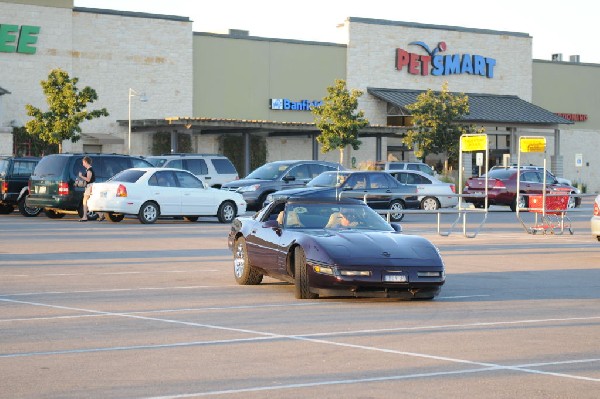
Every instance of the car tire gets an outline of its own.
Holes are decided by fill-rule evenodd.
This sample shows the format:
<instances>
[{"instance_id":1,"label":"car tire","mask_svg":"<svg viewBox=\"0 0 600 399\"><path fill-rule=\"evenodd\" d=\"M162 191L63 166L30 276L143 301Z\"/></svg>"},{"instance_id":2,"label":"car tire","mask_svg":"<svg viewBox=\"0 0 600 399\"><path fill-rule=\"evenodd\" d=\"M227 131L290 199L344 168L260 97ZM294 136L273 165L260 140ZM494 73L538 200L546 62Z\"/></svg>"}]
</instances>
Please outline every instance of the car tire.
<instances>
[{"instance_id":1,"label":"car tire","mask_svg":"<svg viewBox=\"0 0 600 399\"><path fill-rule=\"evenodd\" d=\"M184 219L190 222L198 222L196 221L200 218L197 216L185 216Z\"/></svg>"},{"instance_id":2,"label":"car tire","mask_svg":"<svg viewBox=\"0 0 600 399\"><path fill-rule=\"evenodd\" d=\"M306 261L306 256L304 250L299 246L294 249L294 268L295 290L295 295L296 299L313 299L318 298L318 295L311 292L310 290L309 279Z\"/></svg>"},{"instance_id":3,"label":"car tire","mask_svg":"<svg viewBox=\"0 0 600 399\"><path fill-rule=\"evenodd\" d=\"M60 213L53 210L44 210L45 215L49 218L52 219L59 219L64 218L65 214L64 213Z\"/></svg>"},{"instance_id":4,"label":"car tire","mask_svg":"<svg viewBox=\"0 0 600 399\"><path fill-rule=\"evenodd\" d=\"M0 205L0 214L9 214L13 212L14 211L14 207L10 205Z\"/></svg>"},{"instance_id":5,"label":"car tire","mask_svg":"<svg viewBox=\"0 0 600 399\"><path fill-rule=\"evenodd\" d=\"M224 201L219 207L217 214L218 219L220 223L231 223L236 216L237 212L236 206L233 202L229 201Z\"/></svg>"},{"instance_id":6,"label":"car tire","mask_svg":"<svg viewBox=\"0 0 600 399\"><path fill-rule=\"evenodd\" d=\"M233 259L234 261L234 276L238 284L243 285L257 285L261 283L264 275L254 268L249 263L245 238L240 236L234 243Z\"/></svg>"},{"instance_id":7,"label":"car tire","mask_svg":"<svg viewBox=\"0 0 600 399\"><path fill-rule=\"evenodd\" d=\"M92 221L98 219L99 217L99 216L96 212L90 211L88 211L87 215L87 219ZM82 218L83 216L83 204L81 204L77 211L79 217Z\"/></svg>"},{"instance_id":8,"label":"car tire","mask_svg":"<svg viewBox=\"0 0 600 399\"><path fill-rule=\"evenodd\" d=\"M567 209L575 209L577 206L577 197L569 196L567 205ZM572 195L576 193L570 193Z\"/></svg>"},{"instance_id":9,"label":"car tire","mask_svg":"<svg viewBox=\"0 0 600 399\"><path fill-rule=\"evenodd\" d=\"M116 223L121 222L124 218L125 215L123 214L108 213L107 215L109 220L112 222Z\"/></svg>"},{"instance_id":10,"label":"car tire","mask_svg":"<svg viewBox=\"0 0 600 399\"><path fill-rule=\"evenodd\" d=\"M39 214L42 210L42 208L36 208L28 207L25 202L24 198L18 202L18 207L19 211L23 216L28 217L35 217L39 215Z\"/></svg>"},{"instance_id":11,"label":"car tire","mask_svg":"<svg viewBox=\"0 0 600 399\"><path fill-rule=\"evenodd\" d=\"M402 220L404 216L404 215L405 214L400 212L405 209L404 203L399 200L395 200L390 203L389 207L390 215L390 221L394 222L398 222Z\"/></svg>"},{"instance_id":12,"label":"car tire","mask_svg":"<svg viewBox=\"0 0 600 399\"><path fill-rule=\"evenodd\" d=\"M429 211L434 211L439 209L440 208L440 204L437 198L433 197L425 197L421 202L421 209Z\"/></svg>"},{"instance_id":13,"label":"car tire","mask_svg":"<svg viewBox=\"0 0 600 399\"><path fill-rule=\"evenodd\" d=\"M142 224L151 224L155 222L158 218L160 214L160 211L158 206L155 202L151 201L147 201L141 206L138 214L138 218Z\"/></svg>"},{"instance_id":14,"label":"car tire","mask_svg":"<svg viewBox=\"0 0 600 399\"><path fill-rule=\"evenodd\" d=\"M510 204L510 207L511 211L515 212L517 208L517 207L522 208L527 208L529 204L528 203L528 198L525 194L520 194L515 197L514 201ZM519 201L519 204L516 202Z\"/></svg>"}]
</instances>

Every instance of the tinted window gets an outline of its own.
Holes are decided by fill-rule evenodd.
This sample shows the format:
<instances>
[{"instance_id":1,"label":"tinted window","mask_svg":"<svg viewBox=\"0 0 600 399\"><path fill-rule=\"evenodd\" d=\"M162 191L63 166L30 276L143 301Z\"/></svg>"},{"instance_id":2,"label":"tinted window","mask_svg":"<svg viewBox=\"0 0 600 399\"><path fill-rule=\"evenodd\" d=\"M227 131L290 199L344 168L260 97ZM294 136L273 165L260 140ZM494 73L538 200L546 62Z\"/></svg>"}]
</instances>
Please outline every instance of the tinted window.
<instances>
[{"instance_id":1,"label":"tinted window","mask_svg":"<svg viewBox=\"0 0 600 399\"><path fill-rule=\"evenodd\" d=\"M386 174L371 174L370 177L369 189L383 189L393 187L395 187L393 180L389 180L387 179L388 175Z\"/></svg>"},{"instance_id":2,"label":"tinted window","mask_svg":"<svg viewBox=\"0 0 600 399\"><path fill-rule=\"evenodd\" d=\"M515 173L515 170L503 169L498 169L491 171L488 173L488 177L502 180L506 180L511 178Z\"/></svg>"},{"instance_id":3,"label":"tinted window","mask_svg":"<svg viewBox=\"0 0 600 399\"><path fill-rule=\"evenodd\" d=\"M185 166L184 169L189 171L195 175L204 175L208 174L208 169L205 160L201 159L186 159L184 162Z\"/></svg>"},{"instance_id":4,"label":"tinted window","mask_svg":"<svg viewBox=\"0 0 600 399\"><path fill-rule=\"evenodd\" d=\"M8 171L9 164L8 160L2 159L0 159L0 176L5 176Z\"/></svg>"},{"instance_id":5,"label":"tinted window","mask_svg":"<svg viewBox=\"0 0 600 399\"><path fill-rule=\"evenodd\" d=\"M286 163L268 163L258 168L249 174L246 178L251 179L274 180L285 172L289 168L290 164Z\"/></svg>"},{"instance_id":6,"label":"tinted window","mask_svg":"<svg viewBox=\"0 0 600 399\"><path fill-rule=\"evenodd\" d=\"M538 179L538 174L534 171L526 171L528 172L523 172L521 175L521 180L525 182L541 182L539 178Z\"/></svg>"},{"instance_id":7,"label":"tinted window","mask_svg":"<svg viewBox=\"0 0 600 399\"><path fill-rule=\"evenodd\" d=\"M156 167L162 167L167 161L167 159L165 158L147 158L147 161L151 164Z\"/></svg>"},{"instance_id":8,"label":"tinted window","mask_svg":"<svg viewBox=\"0 0 600 399\"><path fill-rule=\"evenodd\" d=\"M132 183L137 182L141 176L143 176L146 172L138 170L125 170L118 173L109 180L112 181L125 182Z\"/></svg>"},{"instance_id":9,"label":"tinted window","mask_svg":"<svg viewBox=\"0 0 600 399\"><path fill-rule=\"evenodd\" d=\"M229 160L230 159L223 158L219 158L217 159L212 159L211 161L217 173L222 174L237 174L237 171L234 166Z\"/></svg>"},{"instance_id":10,"label":"tinted window","mask_svg":"<svg viewBox=\"0 0 600 399\"><path fill-rule=\"evenodd\" d=\"M61 176L70 158L66 156L47 156L43 157L36 167L34 171L34 175L38 177ZM81 167L83 171L84 170L82 165ZM81 161L79 163L81 166Z\"/></svg>"},{"instance_id":11,"label":"tinted window","mask_svg":"<svg viewBox=\"0 0 600 399\"><path fill-rule=\"evenodd\" d=\"M183 188L202 188L204 187L202 182L192 174L183 172L175 172L175 174L179 183L179 186Z\"/></svg>"},{"instance_id":12,"label":"tinted window","mask_svg":"<svg viewBox=\"0 0 600 399\"><path fill-rule=\"evenodd\" d=\"M153 166L153 165L145 160L137 158L131 158L132 166L132 167L136 168L140 168L149 167Z\"/></svg>"},{"instance_id":13,"label":"tinted window","mask_svg":"<svg viewBox=\"0 0 600 399\"><path fill-rule=\"evenodd\" d=\"M92 156L92 166L96 174L96 178L100 180L106 180L111 177L120 172L131 167L131 163L129 158L123 157L96 157L95 160Z\"/></svg>"},{"instance_id":14,"label":"tinted window","mask_svg":"<svg viewBox=\"0 0 600 399\"><path fill-rule=\"evenodd\" d=\"M183 169L183 161L181 160L172 160L163 165L165 167L172 168Z\"/></svg>"},{"instance_id":15,"label":"tinted window","mask_svg":"<svg viewBox=\"0 0 600 399\"><path fill-rule=\"evenodd\" d=\"M153 177L153 178L149 179L149 185L165 187L178 187L173 172L169 171L157 171Z\"/></svg>"},{"instance_id":16,"label":"tinted window","mask_svg":"<svg viewBox=\"0 0 600 399\"><path fill-rule=\"evenodd\" d=\"M18 161L14 161L13 166L13 175L24 176L30 176L32 173L37 163L37 162L17 160Z\"/></svg>"},{"instance_id":17,"label":"tinted window","mask_svg":"<svg viewBox=\"0 0 600 399\"><path fill-rule=\"evenodd\" d=\"M304 164L300 164L290 169L286 176L290 177L294 177L297 180L304 180L312 178L312 177L309 171L308 165Z\"/></svg>"}]
</instances>

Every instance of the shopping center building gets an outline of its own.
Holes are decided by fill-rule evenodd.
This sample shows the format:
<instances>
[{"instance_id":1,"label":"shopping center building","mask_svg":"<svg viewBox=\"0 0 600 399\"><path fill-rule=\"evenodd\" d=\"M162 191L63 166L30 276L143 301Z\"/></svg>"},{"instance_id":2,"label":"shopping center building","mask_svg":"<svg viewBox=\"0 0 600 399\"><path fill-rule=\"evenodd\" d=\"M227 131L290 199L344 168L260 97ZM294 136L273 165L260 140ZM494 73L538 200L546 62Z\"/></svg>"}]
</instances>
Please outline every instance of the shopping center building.
<instances>
[{"instance_id":1,"label":"shopping center building","mask_svg":"<svg viewBox=\"0 0 600 399\"><path fill-rule=\"evenodd\" d=\"M577 57L549 55L548 60L532 60L533 37L525 33L349 17L344 24L347 40L344 44L256 37L245 31L232 29L226 34L194 32L189 17L73 7L73 0L0 0L0 155L24 151L13 145L12 128L23 126L27 120L26 103L45 109L46 105L40 84L53 68L61 68L79 79L79 88L90 85L100 97L90 108L107 108L109 116L82 123L82 140L63 143L63 151L148 154L156 150L158 137L167 137L169 151L178 152L183 141L195 153L222 153L235 159L242 175L251 169L250 157L262 154L262 161L285 159L319 159L337 161L338 152L322 153L316 140L318 133L309 107L320 102L336 79L345 79L349 88L364 91L358 104L371 124L360 132L362 143L359 150L347 149L346 166L351 167L370 161L391 159L414 160L414 154L401 140L412 120L406 108L423 90L440 90L446 81L451 92L468 94L471 111L465 120L485 129L490 147L490 163L516 162L519 136L544 136L547 141L546 153L524 154L523 163L542 164L544 157L550 169L558 175L586 184L589 191L600 191L600 157L596 156L600 141L600 65L584 63ZM473 157L469 154L464 165L470 165ZM434 157L426 162L434 164L439 160Z\"/></svg>"}]
</instances>

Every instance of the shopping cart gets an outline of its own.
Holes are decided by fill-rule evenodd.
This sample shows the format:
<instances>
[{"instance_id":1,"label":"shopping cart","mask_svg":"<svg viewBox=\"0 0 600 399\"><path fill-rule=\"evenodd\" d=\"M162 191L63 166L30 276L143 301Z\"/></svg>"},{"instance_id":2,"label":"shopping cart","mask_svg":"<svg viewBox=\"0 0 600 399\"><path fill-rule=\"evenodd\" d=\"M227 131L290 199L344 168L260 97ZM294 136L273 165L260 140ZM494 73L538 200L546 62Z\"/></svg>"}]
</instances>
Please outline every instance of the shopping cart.
<instances>
[{"instance_id":1,"label":"shopping cart","mask_svg":"<svg viewBox=\"0 0 600 399\"><path fill-rule=\"evenodd\" d=\"M571 225L571 221L566 214L568 209L569 199L569 195L559 194L547 194L545 198L545 208L544 205L544 197L541 195L529 195L529 211L540 215L539 224L537 214L536 217L536 222L530 229L530 234L536 234L539 232L554 234L563 234L566 227L572 236L573 232Z\"/></svg>"}]
</instances>

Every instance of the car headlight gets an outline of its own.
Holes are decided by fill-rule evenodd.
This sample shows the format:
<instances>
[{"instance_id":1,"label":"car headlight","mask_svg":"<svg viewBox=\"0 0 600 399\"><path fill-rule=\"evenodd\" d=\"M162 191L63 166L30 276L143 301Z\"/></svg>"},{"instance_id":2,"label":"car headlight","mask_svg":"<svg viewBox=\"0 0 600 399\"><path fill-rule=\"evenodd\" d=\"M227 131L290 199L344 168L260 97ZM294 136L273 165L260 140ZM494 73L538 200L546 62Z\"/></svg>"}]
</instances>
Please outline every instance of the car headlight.
<instances>
[{"instance_id":1,"label":"car headlight","mask_svg":"<svg viewBox=\"0 0 600 399\"><path fill-rule=\"evenodd\" d=\"M260 184L253 184L255 185L243 186L245 187L240 187L237 191L241 193L246 192L250 192L258 190L260 188Z\"/></svg>"}]
</instances>

